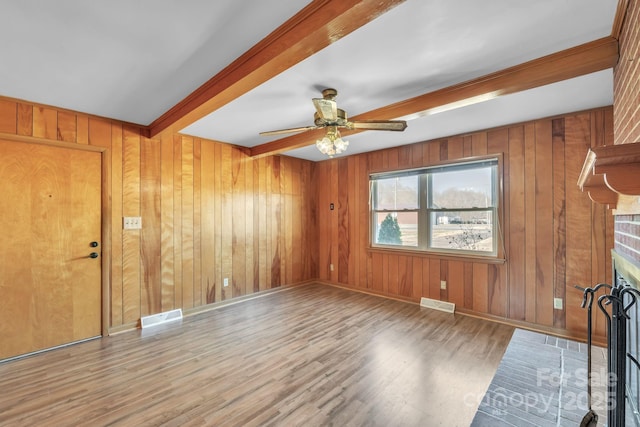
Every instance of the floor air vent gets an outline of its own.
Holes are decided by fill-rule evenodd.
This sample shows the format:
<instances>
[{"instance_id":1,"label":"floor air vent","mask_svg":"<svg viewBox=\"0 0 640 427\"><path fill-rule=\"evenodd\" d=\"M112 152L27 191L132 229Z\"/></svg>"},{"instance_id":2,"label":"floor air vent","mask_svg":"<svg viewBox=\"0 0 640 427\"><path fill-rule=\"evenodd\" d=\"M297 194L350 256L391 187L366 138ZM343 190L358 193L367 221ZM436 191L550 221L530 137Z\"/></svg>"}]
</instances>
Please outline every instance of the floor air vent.
<instances>
[{"instance_id":1,"label":"floor air vent","mask_svg":"<svg viewBox=\"0 0 640 427\"><path fill-rule=\"evenodd\" d=\"M455 304L453 303L442 301L426 298L421 298L420 306L423 307L434 309L442 311L449 313L455 313Z\"/></svg>"},{"instance_id":2,"label":"floor air vent","mask_svg":"<svg viewBox=\"0 0 640 427\"><path fill-rule=\"evenodd\" d=\"M183 316L181 308L169 311L165 312L142 317L141 320L141 328L145 329L144 328L170 322L177 320L182 320Z\"/></svg>"}]
</instances>

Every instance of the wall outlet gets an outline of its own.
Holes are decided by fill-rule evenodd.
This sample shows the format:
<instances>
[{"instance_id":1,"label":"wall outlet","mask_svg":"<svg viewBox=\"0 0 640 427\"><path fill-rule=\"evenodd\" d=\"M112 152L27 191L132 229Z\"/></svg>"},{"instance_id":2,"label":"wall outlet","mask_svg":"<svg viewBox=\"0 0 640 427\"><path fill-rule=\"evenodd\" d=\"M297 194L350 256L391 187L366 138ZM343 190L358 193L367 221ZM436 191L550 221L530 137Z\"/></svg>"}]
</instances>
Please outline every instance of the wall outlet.
<instances>
[{"instance_id":1,"label":"wall outlet","mask_svg":"<svg viewBox=\"0 0 640 427\"><path fill-rule=\"evenodd\" d=\"M446 290L447 288L447 284L445 280L441 280L440 283L440 289L442 290Z\"/></svg>"},{"instance_id":2,"label":"wall outlet","mask_svg":"<svg viewBox=\"0 0 640 427\"><path fill-rule=\"evenodd\" d=\"M334 265L332 264L330 264L330 271L334 271Z\"/></svg>"},{"instance_id":3,"label":"wall outlet","mask_svg":"<svg viewBox=\"0 0 640 427\"><path fill-rule=\"evenodd\" d=\"M559 310L563 309L563 299L561 298L554 298L554 309L558 309Z\"/></svg>"},{"instance_id":4,"label":"wall outlet","mask_svg":"<svg viewBox=\"0 0 640 427\"><path fill-rule=\"evenodd\" d=\"M142 227L142 221L141 217L123 217L123 229L127 230L128 229L141 229Z\"/></svg>"},{"instance_id":5,"label":"wall outlet","mask_svg":"<svg viewBox=\"0 0 640 427\"><path fill-rule=\"evenodd\" d=\"M229 285L229 280L228 278L224 278L223 281L223 287L228 287Z\"/></svg>"}]
</instances>

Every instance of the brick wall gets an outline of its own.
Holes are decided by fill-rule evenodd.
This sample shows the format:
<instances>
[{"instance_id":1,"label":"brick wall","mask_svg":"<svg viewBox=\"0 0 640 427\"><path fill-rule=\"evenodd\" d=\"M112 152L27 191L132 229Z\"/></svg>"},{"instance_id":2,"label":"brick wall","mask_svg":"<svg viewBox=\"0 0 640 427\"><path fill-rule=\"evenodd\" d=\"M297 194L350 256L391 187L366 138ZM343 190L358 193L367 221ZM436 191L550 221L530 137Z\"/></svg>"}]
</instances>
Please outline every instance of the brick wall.
<instances>
[{"instance_id":1,"label":"brick wall","mask_svg":"<svg viewBox=\"0 0 640 427\"><path fill-rule=\"evenodd\" d=\"M627 255L633 259L640 260L640 215L621 215L616 217L615 228L615 234L616 250Z\"/></svg>"},{"instance_id":2,"label":"brick wall","mask_svg":"<svg viewBox=\"0 0 640 427\"><path fill-rule=\"evenodd\" d=\"M616 144L640 142L640 1L630 1L619 39L620 53L619 62L614 70L614 139Z\"/></svg>"},{"instance_id":3,"label":"brick wall","mask_svg":"<svg viewBox=\"0 0 640 427\"><path fill-rule=\"evenodd\" d=\"M619 39L620 53L620 59L614 70L614 144L620 144L640 142L640 1L630 1ZM623 253L640 263L640 214L634 215L621 215L615 217L615 248L619 253Z\"/></svg>"}]
</instances>

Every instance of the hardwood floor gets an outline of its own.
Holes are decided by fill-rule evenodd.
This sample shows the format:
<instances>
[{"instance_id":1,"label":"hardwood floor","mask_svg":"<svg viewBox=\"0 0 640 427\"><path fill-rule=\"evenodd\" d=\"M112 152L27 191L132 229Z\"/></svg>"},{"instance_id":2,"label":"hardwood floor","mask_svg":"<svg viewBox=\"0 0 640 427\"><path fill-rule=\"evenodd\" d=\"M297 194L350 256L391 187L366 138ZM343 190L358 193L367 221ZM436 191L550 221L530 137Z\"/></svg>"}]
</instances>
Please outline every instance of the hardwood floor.
<instances>
[{"instance_id":1,"label":"hardwood floor","mask_svg":"<svg viewBox=\"0 0 640 427\"><path fill-rule=\"evenodd\" d=\"M319 284L311 284L292 288L190 317L175 323L99 339L0 364L0 425L23 426L151 426L254 425L417 426L469 426L513 333L512 327L463 316L444 313L409 304Z\"/></svg>"}]
</instances>

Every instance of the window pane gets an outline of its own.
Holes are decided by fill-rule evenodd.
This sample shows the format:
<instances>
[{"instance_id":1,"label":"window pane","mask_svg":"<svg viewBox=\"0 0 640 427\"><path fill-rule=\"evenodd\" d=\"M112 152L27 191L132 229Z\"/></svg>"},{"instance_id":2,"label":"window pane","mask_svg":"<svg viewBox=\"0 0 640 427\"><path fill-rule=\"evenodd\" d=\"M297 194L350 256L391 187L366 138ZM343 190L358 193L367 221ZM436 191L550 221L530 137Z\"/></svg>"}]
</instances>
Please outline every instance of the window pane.
<instances>
[{"instance_id":1,"label":"window pane","mask_svg":"<svg viewBox=\"0 0 640 427\"><path fill-rule=\"evenodd\" d=\"M440 249L474 251L493 252L493 220L491 211L466 211L458 212L448 211L446 212L432 212L430 216L431 234L430 239L432 248Z\"/></svg>"},{"instance_id":2,"label":"window pane","mask_svg":"<svg viewBox=\"0 0 640 427\"><path fill-rule=\"evenodd\" d=\"M461 170L457 170L446 172L438 172L432 174L432 191L430 207L435 209L478 208L493 207L494 205L492 186L492 171L493 167L488 166L471 169Z\"/></svg>"},{"instance_id":3,"label":"window pane","mask_svg":"<svg viewBox=\"0 0 640 427\"><path fill-rule=\"evenodd\" d=\"M376 210L391 210L414 209L418 209L418 176L408 176L386 179L381 179L376 181Z\"/></svg>"},{"instance_id":4,"label":"window pane","mask_svg":"<svg viewBox=\"0 0 640 427\"><path fill-rule=\"evenodd\" d=\"M376 224L375 237L375 243L389 245L412 246L417 246L418 239L417 236L418 212L394 212L392 213L375 213Z\"/></svg>"}]
</instances>

